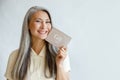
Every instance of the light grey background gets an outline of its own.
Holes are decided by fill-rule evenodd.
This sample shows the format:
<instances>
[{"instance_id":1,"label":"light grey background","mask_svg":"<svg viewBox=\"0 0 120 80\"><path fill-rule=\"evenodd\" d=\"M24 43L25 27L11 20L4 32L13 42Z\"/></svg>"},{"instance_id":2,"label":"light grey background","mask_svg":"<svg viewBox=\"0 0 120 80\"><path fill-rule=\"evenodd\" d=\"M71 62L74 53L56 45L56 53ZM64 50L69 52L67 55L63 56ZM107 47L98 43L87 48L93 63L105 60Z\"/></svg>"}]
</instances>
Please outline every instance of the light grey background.
<instances>
[{"instance_id":1,"label":"light grey background","mask_svg":"<svg viewBox=\"0 0 120 80\"><path fill-rule=\"evenodd\" d=\"M21 28L24 16L26 12L30 7L35 5L42 6L48 8L51 13L54 25L55 25L60 29L71 36L72 40L69 45L69 52L72 71L71 69L71 80L120 80L120 0L18 0L0 0L0 80L5 80L4 75L9 55L15 49L19 47L19 43L21 34Z\"/></svg>"}]
</instances>

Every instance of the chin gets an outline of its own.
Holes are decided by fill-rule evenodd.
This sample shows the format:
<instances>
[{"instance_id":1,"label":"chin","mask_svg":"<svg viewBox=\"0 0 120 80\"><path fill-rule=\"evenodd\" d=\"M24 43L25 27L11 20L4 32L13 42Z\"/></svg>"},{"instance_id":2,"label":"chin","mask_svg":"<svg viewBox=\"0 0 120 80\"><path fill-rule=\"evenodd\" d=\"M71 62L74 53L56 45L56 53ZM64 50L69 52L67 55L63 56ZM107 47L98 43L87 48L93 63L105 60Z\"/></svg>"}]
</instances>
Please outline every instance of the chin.
<instances>
[{"instance_id":1,"label":"chin","mask_svg":"<svg viewBox=\"0 0 120 80\"><path fill-rule=\"evenodd\" d=\"M42 39L46 39L48 37L46 36L42 36L38 38Z\"/></svg>"}]
</instances>

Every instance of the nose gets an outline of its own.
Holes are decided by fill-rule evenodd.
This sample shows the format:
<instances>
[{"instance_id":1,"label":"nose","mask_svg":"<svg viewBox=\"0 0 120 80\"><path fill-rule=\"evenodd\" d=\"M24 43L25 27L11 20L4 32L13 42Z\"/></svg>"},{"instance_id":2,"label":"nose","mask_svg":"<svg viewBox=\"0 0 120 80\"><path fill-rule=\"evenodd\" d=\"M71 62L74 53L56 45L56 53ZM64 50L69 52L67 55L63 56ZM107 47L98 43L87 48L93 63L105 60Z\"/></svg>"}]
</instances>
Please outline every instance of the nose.
<instances>
[{"instance_id":1,"label":"nose","mask_svg":"<svg viewBox=\"0 0 120 80\"><path fill-rule=\"evenodd\" d=\"M41 22L41 28L44 29L47 27L46 22L42 21L44 22Z\"/></svg>"}]
</instances>

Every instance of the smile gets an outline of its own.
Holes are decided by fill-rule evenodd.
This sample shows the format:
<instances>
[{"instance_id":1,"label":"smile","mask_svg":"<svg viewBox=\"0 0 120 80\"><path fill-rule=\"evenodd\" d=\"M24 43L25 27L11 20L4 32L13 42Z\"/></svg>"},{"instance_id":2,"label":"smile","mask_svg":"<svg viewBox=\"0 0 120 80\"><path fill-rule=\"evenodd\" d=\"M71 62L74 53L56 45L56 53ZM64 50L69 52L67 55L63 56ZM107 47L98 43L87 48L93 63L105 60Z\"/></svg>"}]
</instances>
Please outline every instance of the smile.
<instances>
[{"instance_id":1,"label":"smile","mask_svg":"<svg viewBox=\"0 0 120 80\"><path fill-rule=\"evenodd\" d=\"M49 31L38 31L40 35L41 33L42 35L47 33Z\"/></svg>"}]
</instances>

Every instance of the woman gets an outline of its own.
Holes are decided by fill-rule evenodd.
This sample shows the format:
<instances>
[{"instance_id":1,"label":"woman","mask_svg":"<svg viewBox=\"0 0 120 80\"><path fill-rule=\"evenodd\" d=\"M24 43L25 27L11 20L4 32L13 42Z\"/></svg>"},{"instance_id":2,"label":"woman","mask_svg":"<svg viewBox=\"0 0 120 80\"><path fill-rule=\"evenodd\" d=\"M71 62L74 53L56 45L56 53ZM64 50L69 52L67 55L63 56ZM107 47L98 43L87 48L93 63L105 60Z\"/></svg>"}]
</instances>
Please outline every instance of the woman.
<instances>
[{"instance_id":1,"label":"woman","mask_svg":"<svg viewBox=\"0 0 120 80\"><path fill-rule=\"evenodd\" d=\"M57 48L52 45L44 40L45 39L52 28L52 22L51 17L49 13L46 9L36 6L34 6L29 9L25 16L22 29L22 33L20 45L19 49L12 52L9 58L9 59L5 76L7 80L69 80L69 70L70 72L69 58L66 53L67 49L65 47Z\"/></svg>"}]
</instances>

